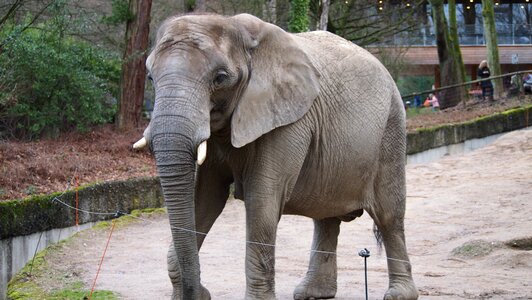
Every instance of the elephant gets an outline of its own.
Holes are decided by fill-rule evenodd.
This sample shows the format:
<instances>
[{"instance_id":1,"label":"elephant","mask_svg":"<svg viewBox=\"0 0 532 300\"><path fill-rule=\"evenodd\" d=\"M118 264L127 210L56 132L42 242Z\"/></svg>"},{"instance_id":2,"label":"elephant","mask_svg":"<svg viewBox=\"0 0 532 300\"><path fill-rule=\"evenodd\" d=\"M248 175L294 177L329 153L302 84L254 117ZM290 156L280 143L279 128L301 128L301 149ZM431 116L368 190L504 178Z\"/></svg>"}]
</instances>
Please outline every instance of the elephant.
<instances>
[{"instance_id":1,"label":"elephant","mask_svg":"<svg viewBox=\"0 0 532 300\"><path fill-rule=\"evenodd\" d=\"M246 214L246 255L245 264L246 284L245 299L275 299L275 244L278 222L283 214L301 215L314 219L314 233L308 271L293 293L294 299L318 299L334 297L337 291L337 265L335 253L341 221L352 221L365 211L371 216L381 237L388 259L389 286L384 295L384 299L416 299L418 295L411 273L404 232L406 135L404 107L397 87L385 67L366 50L334 34L322 31L293 34L249 14L229 16L199 14L169 17L158 28L154 45L146 60L147 71L155 90L155 102L151 120L134 148L148 147L153 152L168 213L173 243L169 249L168 264L174 299L210 299L210 292L201 284L198 253L208 232L226 204L233 183L235 198L243 200Z\"/></svg>"}]
</instances>

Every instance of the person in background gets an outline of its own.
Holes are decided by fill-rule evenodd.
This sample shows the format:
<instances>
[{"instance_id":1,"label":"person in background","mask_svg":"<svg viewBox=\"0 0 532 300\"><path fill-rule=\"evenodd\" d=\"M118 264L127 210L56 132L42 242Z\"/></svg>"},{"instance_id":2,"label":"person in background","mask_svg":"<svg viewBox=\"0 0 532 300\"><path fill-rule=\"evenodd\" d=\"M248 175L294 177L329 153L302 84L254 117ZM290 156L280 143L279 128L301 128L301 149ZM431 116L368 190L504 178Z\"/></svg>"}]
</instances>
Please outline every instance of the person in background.
<instances>
[{"instance_id":1,"label":"person in background","mask_svg":"<svg viewBox=\"0 0 532 300\"><path fill-rule=\"evenodd\" d=\"M423 106L422 105L421 96L418 94L417 94L414 96L413 105L415 108Z\"/></svg>"},{"instance_id":2,"label":"person in background","mask_svg":"<svg viewBox=\"0 0 532 300\"><path fill-rule=\"evenodd\" d=\"M439 111L440 107L438 99L435 94L429 94L429 99L427 100L431 103L432 107L432 111Z\"/></svg>"},{"instance_id":3,"label":"person in background","mask_svg":"<svg viewBox=\"0 0 532 300\"><path fill-rule=\"evenodd\" d=\"M487 60L483 60L479 65L477 72L478 77L481 79L487 79L480 82L480 83L482 91L482 98L484 101L487 97L489 100L493 100L493 86L491 80L486 80L490 77L490 70L488 66Z\"/></svg>"}]
</instances>

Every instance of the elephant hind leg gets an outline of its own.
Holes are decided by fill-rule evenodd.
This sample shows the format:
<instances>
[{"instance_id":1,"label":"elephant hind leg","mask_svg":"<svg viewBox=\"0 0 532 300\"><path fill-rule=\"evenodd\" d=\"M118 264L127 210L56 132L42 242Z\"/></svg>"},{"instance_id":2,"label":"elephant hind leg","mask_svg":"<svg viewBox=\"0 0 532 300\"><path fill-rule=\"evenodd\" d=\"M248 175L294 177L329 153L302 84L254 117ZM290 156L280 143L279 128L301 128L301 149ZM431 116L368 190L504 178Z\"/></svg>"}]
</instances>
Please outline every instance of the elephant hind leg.
<instances>
[{"instance_id":1,"label":"elephant hind leg","mask_svg":"<svg viewBox=\"0 0 532 300\"><path fill-rule=\"evenodd\" d=\"M310 261L307 273L305 277L302 281L296 288L294 292L294 299L323 299L334 298L337 290L337 263L336 258L337 238L339 233L340 219L336 218L329 218L321 220L314 220L314 233Z\"/></svg>"},{"instance_id":2,"label":"elephant hind leg","mask_svg":"<svg viewBox=\"0 0 532 300\"><path fill-rule=\"evenodd\" d=\"M374 189L375 199L370 207L366 209L373 219L380 233L386 251L389 277L389 287L383 299L417 299L418 293L411 274L411 266L407 252L404 231L404 220L406 201L405 174L405 151L406 145L403 134L405 130L399 113L400 105L396 105L392 109L383 138L380 154L378 171L375 178Z\"/></svg>"}]
</instances>

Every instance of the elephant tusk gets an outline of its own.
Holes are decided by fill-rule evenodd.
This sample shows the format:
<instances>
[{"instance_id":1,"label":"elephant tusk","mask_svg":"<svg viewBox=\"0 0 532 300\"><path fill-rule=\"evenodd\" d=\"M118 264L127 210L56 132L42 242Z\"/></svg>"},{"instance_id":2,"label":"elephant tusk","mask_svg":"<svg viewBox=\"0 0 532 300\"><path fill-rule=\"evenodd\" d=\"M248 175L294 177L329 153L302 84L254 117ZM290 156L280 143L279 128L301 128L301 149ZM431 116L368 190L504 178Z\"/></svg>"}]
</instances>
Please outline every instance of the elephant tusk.
<instances>
[{"instance_id":1,"label":"elephant tusk","mask_svg":"<svg viewBox=\"0 0 532 300\"><path fill-rule=\"evenodd\" d=\"M147 144L146 138L144 137L142 138L133 145L133 149L140 149L146 146Z\"/></svg>"},{"instance_id":2,"label":"elephant tusk","mask_svg":"<svg viewBox=\"0 0 532 300\"><path fill-rule=\"evenodd\" d=\"M203 141L198 147L197 152L197 163L198 165L202 165L206 158L207 152L207 141Z\"/></svg>"}]
</instances>

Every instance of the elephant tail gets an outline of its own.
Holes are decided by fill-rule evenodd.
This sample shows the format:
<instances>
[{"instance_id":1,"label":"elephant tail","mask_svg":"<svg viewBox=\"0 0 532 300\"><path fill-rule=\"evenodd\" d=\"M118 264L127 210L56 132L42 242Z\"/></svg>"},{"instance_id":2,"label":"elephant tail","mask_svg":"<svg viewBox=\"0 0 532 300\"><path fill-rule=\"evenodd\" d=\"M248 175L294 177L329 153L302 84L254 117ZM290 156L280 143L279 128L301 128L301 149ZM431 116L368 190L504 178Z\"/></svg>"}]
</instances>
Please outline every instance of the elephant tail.
<instances>
[{"instance_id":1,"label":"elephant tail","mask_svg":"<svg viewBox=\"0 0 532 300\"><path fill-rule=\"evenodd\" d=\"M376 239L378 250L380 254L382 250L383 240L382 233L379 229L377 225L374 222L373 227L373 232Z\"/></svg>"}]
</instances>

